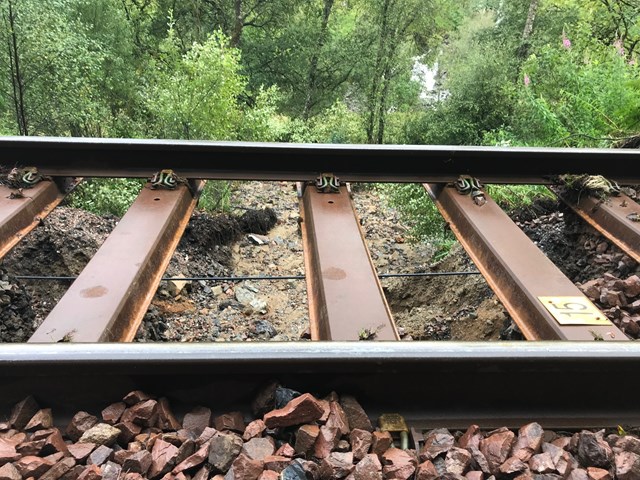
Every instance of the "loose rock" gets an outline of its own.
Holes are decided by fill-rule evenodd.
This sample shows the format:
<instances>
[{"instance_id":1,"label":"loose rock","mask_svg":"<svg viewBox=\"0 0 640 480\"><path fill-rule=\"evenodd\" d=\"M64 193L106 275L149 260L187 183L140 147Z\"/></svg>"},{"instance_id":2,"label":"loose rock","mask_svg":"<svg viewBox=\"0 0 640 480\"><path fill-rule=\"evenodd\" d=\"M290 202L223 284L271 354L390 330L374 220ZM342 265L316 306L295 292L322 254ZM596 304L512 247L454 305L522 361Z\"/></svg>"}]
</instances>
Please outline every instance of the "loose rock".
<instances>
[{"instance_id":1,"label":"loose rock","mask_svg":"<svg viewBox=\"0 0 640 480\"><path fill-rule=\"evenodd\" d=\"M82 443L93 443L97 445L106 445L108 446L114 444L121 432L116 428L107 424L102 423L94 426L83 433L79 440Z\"/></svg>"},{"instance_id":2,"label":"loose rock","mask_svg":"<svg viewBox=\"0 0 640 480\"><path fill-rule=\"evenodd\" d=\"M263 420L267 428L287 427L312 422L319 419L323 415L323 410L318 401L311 395L307 393L290 401L286 406L281 409L272 411L266 414Z\"/></svg>"}]
</instances>

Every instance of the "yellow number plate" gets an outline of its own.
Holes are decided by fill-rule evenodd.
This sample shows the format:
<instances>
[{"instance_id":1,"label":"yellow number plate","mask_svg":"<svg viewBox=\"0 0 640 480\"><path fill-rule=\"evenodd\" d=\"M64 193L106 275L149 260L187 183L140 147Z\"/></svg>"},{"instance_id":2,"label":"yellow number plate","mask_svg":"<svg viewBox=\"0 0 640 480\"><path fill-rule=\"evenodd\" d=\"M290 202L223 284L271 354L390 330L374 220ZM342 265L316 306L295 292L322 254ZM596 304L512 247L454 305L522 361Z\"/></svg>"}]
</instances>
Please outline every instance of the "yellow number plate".
<instances>
[{"instance_id":1,"label":"yellow number plate","mask_svg":"<svg viewBox=\"0 0 640 480\"><path fill-rule=\"evenodd\" d=\"M586 297L580 296L572 297L537 297L549 312L556 320L560 325L612 325L611 321L591 302Z\"/></svg>"}]
</instances>

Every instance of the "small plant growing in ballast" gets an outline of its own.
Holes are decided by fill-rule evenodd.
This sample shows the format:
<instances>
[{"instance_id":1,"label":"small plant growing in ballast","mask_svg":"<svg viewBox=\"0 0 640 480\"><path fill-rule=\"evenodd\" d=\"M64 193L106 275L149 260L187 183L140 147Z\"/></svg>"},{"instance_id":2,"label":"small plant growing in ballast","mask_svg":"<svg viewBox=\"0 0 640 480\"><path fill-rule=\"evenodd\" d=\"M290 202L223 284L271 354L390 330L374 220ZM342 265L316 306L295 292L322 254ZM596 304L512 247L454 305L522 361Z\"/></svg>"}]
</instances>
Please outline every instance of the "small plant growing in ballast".
<instances>
[{"instance_id":1,"label":"small plant growing in ballast","mask_svg":"<svg viewBox=\"0 0 640 480\"><path fill-rule=\"evenodd\" d=\"M365 341L368 340L372 340L376 337L378 332L384 327L384 323L376 327L370 328L364 328L360 330L359 335L359 340Z\"/></svg>"}]
</instances>

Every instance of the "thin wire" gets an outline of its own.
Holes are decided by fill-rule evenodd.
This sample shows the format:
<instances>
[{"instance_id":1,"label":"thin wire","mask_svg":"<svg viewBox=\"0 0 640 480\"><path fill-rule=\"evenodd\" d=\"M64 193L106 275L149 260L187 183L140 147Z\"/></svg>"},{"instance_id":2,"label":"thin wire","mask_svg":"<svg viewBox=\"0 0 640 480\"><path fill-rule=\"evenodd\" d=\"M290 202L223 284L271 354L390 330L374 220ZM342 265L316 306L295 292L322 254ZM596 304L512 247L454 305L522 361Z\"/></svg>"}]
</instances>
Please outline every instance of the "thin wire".
<instances>
[{"instance_id":1,"label":"thin wire","mask_svg":"<svg viewBox=\"0 0 640 480\"><path fill-rule=\"evenodd\" d=\"M303 280L307 277L304 275L290 275L288 276L213 276L191 277L164 277L160 281L213 281L217 282L226 281L243 281L247 280L260 281L295 280ZM378 274L378 278L426 277L479 275L481 272L473 271L460 271L456 272L433 272L411 273L398 273ZM19 280L42 281L73 281L77 279L77 276L48 276L26 275L20 275L14 277Z\"/></svg>"},{"instance_id":2,"label":"thin wire","mask_svg":"<svg viewBox=\"0 0 640 480\"><path fill-rule=\"evenodd\" d=\"M477 271L456 271L452 272L429 272L407 273L401 273L379 274L378 275L379 278L392 278L415 277L426 277L449 276L461 276L476 275L480 275L481 273Z\"/></svg>"}]
</instances>

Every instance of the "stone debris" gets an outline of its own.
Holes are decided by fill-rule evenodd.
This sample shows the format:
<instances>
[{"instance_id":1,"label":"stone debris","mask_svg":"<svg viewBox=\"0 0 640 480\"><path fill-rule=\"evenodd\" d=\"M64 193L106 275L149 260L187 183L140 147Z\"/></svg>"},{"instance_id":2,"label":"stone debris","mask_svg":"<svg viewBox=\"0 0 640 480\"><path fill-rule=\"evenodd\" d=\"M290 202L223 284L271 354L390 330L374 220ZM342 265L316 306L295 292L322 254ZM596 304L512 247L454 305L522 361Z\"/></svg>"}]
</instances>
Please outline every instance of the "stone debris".
<instances>
[{"instance_id":1,"label":"stone debris","mask_svg":"<svg viewBox=\"0 0 640 480\"><path fill-rule=\"evenodd\" d=\"M78 462L83 462L87 459L90 454L96 447L96 445L91 443L76 443L68 445L67 449L72 457Z\"/></svg>"},{"instance_id":2,"label":"stone debris","mask_svg":"<svg viewBox=\"0 0 640 480\"><path fill-rule=\"evenodd\" d=\"M420 453L420 458L422 461L427 460L432 460L441 454L445 454L455 445L455 439L447 429L437 429L430 432L425 439L424 445Z\"/></svg>"},{"instance_id":3,"label":"stone debris","mask_svg":"<svg viewBox=\"0 0 640 480\"><path fill-rule=\"evenodd\" d=\"M346 477L354 470L353 455L351 452L333 452L323 460L320 465L320 471L323 478L340 479Z\"/></svg>"},{"instance_id":4,"label":"stone debris","mask_svg":"<svg viewBox=\"0 0 640 480\"><path fill-rule=\"evenodd\" d=\"M38 404L32 396L28 396L23 400L15 405L12 411L8 422L10 426L16 429L23 429L29 422L32 417L36 414L39 409Z\"/></svg>"},{"instance_id":5,"label":"stone debris","mask_svg":"<svg viewBox=\"0 0 640 480\"><path fill-rule=\"evenodd\" d=\"M4 439L0 439L0 463L12 462L18 460L23 456L18 452L15 445L11 443Z\"/></svg>"},{"instance_id":6,"label":"stone debris","mask_svg":"<svg viewBox=\"0 0 640 480\"><path fill-rule=\"evenodd\" d=\"M295 443L295 453L307 455L312 452L317 439L320 433L320 428L316 425L311 424L307 425L302 425L298 430Z\"/></svg>"},{"instance_id":7,"label":"stone debris","mask_svg":"<svg viewBox=\"0 0 640 480\"><path fill-rule=\"evenodd\" d=\"M82 434L79 440L80 443L87 442L102 445L112 445L118 438L121 433L119 429L107 424L99 423Z\"/></svg>"},{"instance_id":8,"label":"stone debris","mask_svg":"<svg viewBox=\"0 0 640 480\"><path fill-rule=\"evenodd\" d=\"M293 458L296 454L295 449L289 444L288 443L284 443L275 453L275 455L278 455L286 457Z\"/></svg>"},{"instance_id":9,"label":"stone debris","mask_svg":"<svg viewBox=\"0 0 640 480\"><path fill-rule=\"evenodd\" d=\"M265 437L263 438L253 438L243 444L241 453L243 453L249 460L258 460L263 461L267 457L275 454L275 442L273 438L269 437Z\"/></svg>"},{"instance_id":10,"label":"stone debris","mask_svg":"<svg viewBox=\"0 0 640 480\"><path fill-rule=\"evenodd\" d=\"M382 465L378 456L374 454L366 454L356 465L353 473L355 480L382 480Z\"/></svg>"},{"instance_id":11,"label":"stone debris","mask_svg":"<svg viewBox=\"0 0 640 480\"><path fill-rule=\"evenodd\" d=\"M243 434L243 440L248 441L253 438L258 437L263 433L266 427L262 419L256 419L248 424Z\"/></svg>"},{"instance_id":12,"label":"stone debris","mask_svg":"<svg viewBox=\"0 0 640 480\"><path fill-rule=\"evenodd\" d=\"M214 419L214 426L218 431L222 431L226 430L233 431L237 433L243 433L246 427L243 416L242 412L230 412L219 416Z\"/></svg>"},{"instance_id":13,"label":"stone debris","mask_svg":"<svg viewBox=\"0 0 640 480\"><path fill-rule=\"evenodd\" d=\"M250 234L246 236L248 240L255 245L267 245L271 242L268 236L256 234Z\"/></svg>"},{"instance_id":14,"label":"stone debris","mask_svg":"<svg viewBox=\"0 0 640 480\"><path fill-rule=\"evenodd\" d=\"M182 425L183 429L193 432L195 435L199 435L203 432L205 428L211 424L211 418L212 414L210 408L199 406L194 409L185 415Z\"/></svg>"},{"instance_id":15,"label":"stone debris","mask_svg":"<svg viewBox=\"0 0 640 480\"><path fill-rule=\"evenodd\" d=\"M454 447L448 451L445 458L445 463L447 471L452 473L456 473L460 475L468 471L472 463L472 455L466 449Z\"/></svg>"},{"instance_id":16,"label":"stone debris","mask_svg":"<svg viewBox=\"0 0 640 480\"><path fill-rule=\"evenodd\" d=\"M312 422L321 418L324 411L319 402L312 395L307 393L296 398L290 401L287 405L280 409L274 410L265 414L263 420L267 428L287 427Z\"/></svg>"},{"instance_id":17,"label":"stone debris","mask_svg":"<svg viewBox=\"0 0 640 480\"><path fill-rule=\"evenodd\" d=\"M535 452L540 450L543 441L544 429L537 423L530 423L520 428L518 432L518 436L515 444L513 448L513 456L514 456L525 462L528 461Z\"/></svg>"},{"instance_id":18,"label":"stone debris","mask_svg":"<svg viewBox=\"0 0 640 480\"><path fill-rule=\"evenodd\" d=\"M141 426L142 427L147 427L154 426L157 422L157 401L150 399L138 403L126 409L123 413L119 421L126 424L129 423Z\"/></svg>"},{"instance_id":19,"label":"stone debris","mask_svg":"<svg viewBox=\"0 0 640 480\"><path fill-rule=\"evenodd\" d=\"M267 313L268 306L266 302L258 297L255 293L246 287L239 286L235 288L235 299L241 304L245 307L250 308L254 311L263 314Z\"/></svg>"},{"instance_id":20,"label":"stone debris","mask_svg":"<svg viewBox=\"0 0 640 480\"><path fill-rule=\"evenodd\" d=\"M150 469L148 472L149 477L152 478L158 477L166 474L176 465L175 461L178 455L179 450L176 446L161 439L157 439L154 444L151 450L151 462Z\"/></svg>"},{"instance_id":21,"label":"stone debris","mask_svg":"<svg viewBox=\"0 0 640 480\"><path fill-rule=\"evenodd\" d=\"M340 399L340 404L346 415L351 429L360 429L372 432L374 429L370 420L363 408L354 397L347 395L343 395Z\"/></svg>"},{"instance_id":22,"label":"stone debris","mask_svg":"<svg viewBox=\"0 0 640 480\"><path fill-rule=\"evenodd\" d=\"M337 428L324 425L319 428L319 434L314 446L314 456L318 458L326 458L337 446L339 439L339 432Z\"/></svg>"},{"instance_id":23,"label":"stone debris","mask_svg":"<svg viewBox=\"0 0 640 480\"><path fill-rule=\"evenodd\" d=\"M163 397L159 399L157 404L158 410L158 427L164 430L179 430L181 426L180 424L171 411L168 399Z\"/></svg>"},{"instance_id":24,"label":"stone debris","mask_svg":"<svg viewBox=\"0 0 640 480\"><path fill-rule=\"evenodd\" d=\"M237 435L232 433L227 434L223 433L219 433L212 438L209 448L208 462L213 466L216 471L221 472L225 472L228 470L235 459L240 454L243 444L242 438Z\"/></svg>"},{"instance_id":25,"label":"stone debris","mask_svg":"<svg viewBox=\"0 0 640 480\"><path fill-rule=\"evenodd\" d=\"M53 422L52 413L51 409L41 409L33 416L25 427L25 430L31 431L46 429L53 427Z\"/></svg>"},{"instance_id":26,"label":"stone debris","mask_svg":"<svg viewBox=\"0 0 640 480\"><path fill-rule=\"evenodd\" d=\"M349 438L350 443L354 456L355 460L361 460L367 455L370 450L372 443L372 439L373 437L370 431L355 428L351 432Z\"/></svg>"},{"instance_id":27,"label":"stone debris","mask_svg":"<svg viewBox=\"0 0 640 480\"><path fill-rule=\"evenodd\" d=\"M96 465L100 466L101 465L111 458L112 454L113 454L114 450L104 445L101 445L93 451L90 455L86 463L89 465Z\"/></svg>"},{"instance_id":28,"label":"stone debris","mask_svg":"<svg viewBox=\"0 0 640 480\"><path fill-rule=\"evenodd\" d=\"M441 428L421 432L420 443L405 450L399 448L389 432L369 429L371 421L353 397L341 397L334 392L323 398L272 385L269 392L261 392L254 406L263 418L254 418L240 411L212 414L212 408L201 406L193 408L178 422L166 397L158 401L140 391L130 393L121 401L109 404L101 413L104 423L98 423L98 418L87 411L78 411L63 431L58 428L52 411L29 397L16 405L5 423L0 424L0 480L314 480L335 479L358 480L633 480L640 479L640 438L621 430L580 431L570 434L545 430L535 421L516 429L501 428L485 432L477 425L471 425L464 432Z\"/></svg>"},{"instance_id":29,"label":"stone debris","mask_svg":"<svg viewBox=\"0 0 640 480\"><path fill-rule=\"evenodd\" d=\"M609 319L628 336L635 339L640 338L640 276L632 275L623 280L609 273L605 273L602 277L579 284L579 288L590 300L594 302Z\"/></svg>"},{"instance_id":30,"label":"stone debris","mask_svg":"<svg viewBox=\"0 0 640 480\"><path fill-rule=\"evenodd\" d=\"M508 430L504 431L501 429L492 433L480 441L480 450L487 460L490 470L494 474L498 472L501 465L508 459L514 440L515 434Z\"/></svg>"},{"instance_id":31,"label":"stone debris","mask_svg":"<svg viewBox=\"0 0 640 480\"><path fill-rule=\"evenodd\" d=\"M178 297L186 287L192 283L186 279L185 275L179 274L174 277L175 279L167 282L166 287L169 294L173 297Z\"/></svg>"},{"instance_id":32,"label":"stone debris","mask_svg":"<svg viewBox=\"0 0 640 480\"><path fill-rule=\"evenodd\" d=\"M95 426L98 422L98 418L87 412L81 411L76 413L67 427L65 431L66 435L74 441L78 441L86 431ZM107 423L112 423L107 420L104 421ZM119 417L121 413L117 416Z\"/></svg>"},{"instance_id":33,"label":"stone debris","mask_svg":"<svg viewBox=\"0 0 640 480\"><path fill-rule=\"evenodd\" d=\"M21 480L22 477L16 467L11 463L7 463L0 468L0 480Z\"/></svg>"},{"instance_id":34,"label":"stone debris","mask_svg":"<svg viewBox=\"0 0 640 480\"><path fill-rule=\"evenodd\" d=\"M417 467L418 462L415 454L407 451L392 447L390 448L382 454L383 474L384 478L391 479L407 480L413 475Z\"/></svg>"},{"instance_id":35,"label":"stone debris","mask_svg":"<svg viewBox=\"0 0 640 480\"><path fill-rule=\"evenodd\" d=\"M372 432L372 441L371 452L381 456L387 449L391 448L393 441L391 434L387 431L383 432L377 431Z\"/></svg>"}]
</instances>

